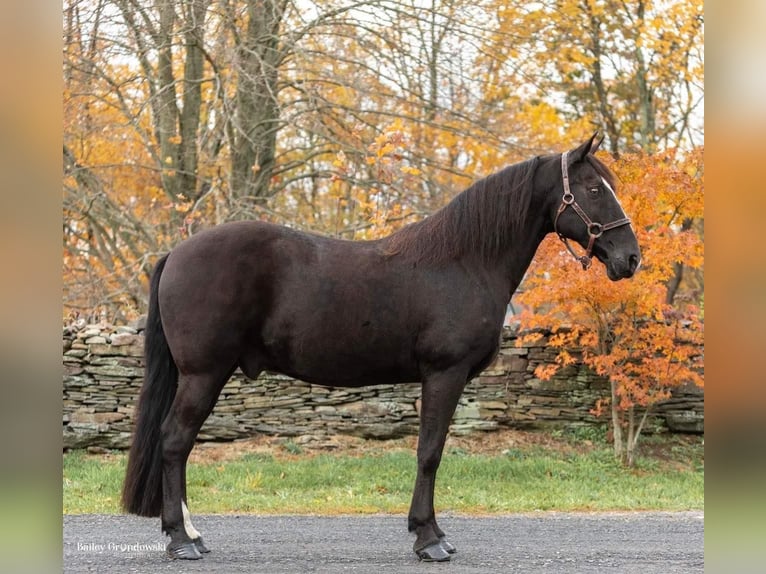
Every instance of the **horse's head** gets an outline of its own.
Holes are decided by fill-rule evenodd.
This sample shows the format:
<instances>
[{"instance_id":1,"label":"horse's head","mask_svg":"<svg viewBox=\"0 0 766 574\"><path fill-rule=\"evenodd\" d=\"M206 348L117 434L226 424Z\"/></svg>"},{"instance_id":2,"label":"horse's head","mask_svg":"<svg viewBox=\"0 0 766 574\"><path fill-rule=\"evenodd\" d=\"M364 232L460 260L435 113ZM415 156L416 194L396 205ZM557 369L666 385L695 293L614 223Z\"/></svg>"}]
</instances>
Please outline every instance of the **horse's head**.
<instances>
[{"instance_id":1,"label":"horse's head","mask_svg":"<svg viewBox=\"0 0 766 574\"><path fill-rule=\"evenodd\" d=\"M570 251L586 270L590 266L591 258L595 257L605 265L608 277L614 281L632 276L640 265L641 255L636 236L615 194L615 180L609 169L593 155L602 141L594 134L590 139L575 149L562 154L560 162L561 174L560 200L554 216L554 229ZM573 239L587 251L584 256L577 256L566 239Z\"/></svg>"}]
</instances>

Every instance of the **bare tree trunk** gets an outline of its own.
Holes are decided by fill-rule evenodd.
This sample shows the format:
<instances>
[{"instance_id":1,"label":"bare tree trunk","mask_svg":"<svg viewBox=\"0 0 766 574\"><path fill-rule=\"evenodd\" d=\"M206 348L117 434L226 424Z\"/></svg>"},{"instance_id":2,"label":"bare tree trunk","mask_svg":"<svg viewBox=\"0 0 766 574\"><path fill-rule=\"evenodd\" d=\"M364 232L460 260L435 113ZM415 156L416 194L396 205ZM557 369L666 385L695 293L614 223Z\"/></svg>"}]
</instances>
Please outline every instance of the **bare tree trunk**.
<instances>
[{"instance_id":1,"label":"bare tree trunk","mask_svg":"<svg viewBox=\"0 0 766 574\"><path fill-rule=\"evenodd\" d=\"M186 0L183 4L185 20L185 44L186 56L184 68L183 95L183 107L179 119L179 126L181 139L179 156L180 168L178 172L179 186L186 197L197 201L202 191L198 183L198 135L201 117L201 83L203 79L203 69L205 17L210 0Z\"/></svg>"},{"instance_id":2,"label":"bare tree trunk","mask_svg":"<svg viewBox=\"0 0 766 574\"><path fill-rule=\"evenodd\" d=\"M635 41L635 55L637 64L636 81L640 122L640 144L643 151L647 153L653 153L656 145L655 122L655 114L652 99L652 92L649 86L648 72L643 51L638 41ZM644 0L639 0L637 5L636 22L637 29L640 34L644 24L645 14L645 5Z\"/></svg>"},{"instance_id":3,"label":"bare tree trunk","mask_svg":"<svg viewBox=\"0 0 766 574\"><path fill-rule=\"evenodd\" d=\"M635 414L635 410L634 406L630 406L628 410L628 434L626 448L626 465L631 468L634 464L634 452L636 439L635 434L635 422L634 418Z\"/></svg>"},{"instance_id":4,"label":"bare tree trunk","mask_svg":"<svg viewBox=\"0 0 766 574\"><path fill-rule=\"evenodd\" d=\"M162 184L169 197L175 201L182 192L180 185L181 181L177 174L180 167L179 162L179 143L176 137L178 129L178 119L179 113L176 97L176 81L173 69L172 54L173 36L176 18L175 9L175 3L171 0L158 0L157 5L159 16L159 29L157 37L157 46L158 56L156 82L157 86L157 103L154 121L160 153L159 153Z\"/></svg>"},{"instance_id":5,"label":"bare tree trunk","mask_svg":"<svg viewBox=\"0 0 766 574\"><path fill-rule=\"evenodd\" d=\"M613 445L615 458L622 460L624 451L623 446L623 439L620 412L619 411L619 401L616 390L616 384L614 381L610 381L611 395L611 409L613 432Z\"/></svg>"},{"instance_id":6,"label":"bare tree trunk","mask_svg":"<svg viewBox=\"0 0 766 574\"><path fill-rule=\"evenodd\" d=\"M590 3L586 2L585 7L590 23L591 48L594 59L591 70L591 75L596 91L596 97L599 113L604 124L608 137L609 150L613 157L618 157L619 135L619 129L608 101L609 95L603 78L601 66L602 51L601 44L600 31L601 23L599 19L593 12Z\"/></svg>"},{"instance_id":7,"label":"bare tree trunk","mask_svg":"<svg viewBox=\"0 0 766 574\"><path fill-rule=\"evenodd\" d=\"M677 292L683 279L684 267L682 263L676 262L673 267L674 269L674 273L667 283L666 303L673 304ZM682 222L681 232L688 232L692 227L694 219L688 218Z\"/></svg>"},{"instance_id":8,"label":"bare tree trunk","mask_svg":"<svg viewBox=\"0 0 766 574\"><path fill-rule=\"evenodd\" d=\"M279 32L286 5L286 0L248 0L247 5L248 22L244 37L238 38L237 53L238 80L236 98L236 133L232 158L232 192L235 197L249 199L260 202L269 196L269 185L275 162L276 137L279 127L280 113L278 103L278 68L282 59L279 43Z\"/></svg>"},{"instance_id":9,"label":"bare tree trunk","mask_svg":"<svg viewBox=\"0 0 766 574\"><path fill-rule=\"evenodd\" d=\"M635 407L631 406L629 412L629 435L627 443L627 457L626 464L630 467L634 466L637 458L637 447L640 436L650 412L650 406L647 406L644 411L640 421L636 425L634 412Z\"/></svg>"}]
</instances>

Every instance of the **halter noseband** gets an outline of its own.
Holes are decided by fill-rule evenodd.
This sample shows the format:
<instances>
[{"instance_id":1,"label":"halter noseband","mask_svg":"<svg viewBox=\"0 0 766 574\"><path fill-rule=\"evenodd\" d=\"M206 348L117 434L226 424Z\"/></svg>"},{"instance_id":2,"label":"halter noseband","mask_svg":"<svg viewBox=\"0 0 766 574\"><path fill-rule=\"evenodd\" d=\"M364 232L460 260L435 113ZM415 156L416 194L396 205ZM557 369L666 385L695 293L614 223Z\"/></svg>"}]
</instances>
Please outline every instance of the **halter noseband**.
<instances>
[{"instance_id":1,"label":"halter noseband","mask_svg":"<svg viewBox=\"0 0 766 574\"><path fill-rule=\"evenodd\" d=\"M596 239L601 236L603 232L624 225L630 224L630 219L626 217L619 219L607 224L603 224L596 222L592 222L575 200L570 188L567 164L567 158L568 152L564 152L561 157L561 168L563 180L563 195L562 202L558 209L554 222L554 229L558 236L575 259L580 262L584 270L588 270L592 262L592 250ZM578 256L570 245L567 238L563 234L558 231L557 224L560 215L565 211L570 205L586 225L589 237L588 247L584 256Z\"/></svg>"}]
</instances>

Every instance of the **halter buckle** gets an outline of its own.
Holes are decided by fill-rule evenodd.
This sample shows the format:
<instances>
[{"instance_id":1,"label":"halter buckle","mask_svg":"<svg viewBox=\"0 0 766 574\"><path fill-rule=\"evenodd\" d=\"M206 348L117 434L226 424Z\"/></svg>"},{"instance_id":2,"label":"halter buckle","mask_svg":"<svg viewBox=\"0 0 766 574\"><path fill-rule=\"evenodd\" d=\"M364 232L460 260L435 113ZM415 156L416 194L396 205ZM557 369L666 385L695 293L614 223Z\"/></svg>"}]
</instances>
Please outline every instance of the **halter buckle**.
<instances>
[{"instance_id":1,"label":"halter buckle","mask_svg":"<svg viewBox=\"0 0 766 574\"><path fill-rule=\"evenodd\" d=\"M565 192L562 199L562 203L566 205L572 205L576 199L571 191L566 191L568 192Z\"/></svg>"}]
</instances>

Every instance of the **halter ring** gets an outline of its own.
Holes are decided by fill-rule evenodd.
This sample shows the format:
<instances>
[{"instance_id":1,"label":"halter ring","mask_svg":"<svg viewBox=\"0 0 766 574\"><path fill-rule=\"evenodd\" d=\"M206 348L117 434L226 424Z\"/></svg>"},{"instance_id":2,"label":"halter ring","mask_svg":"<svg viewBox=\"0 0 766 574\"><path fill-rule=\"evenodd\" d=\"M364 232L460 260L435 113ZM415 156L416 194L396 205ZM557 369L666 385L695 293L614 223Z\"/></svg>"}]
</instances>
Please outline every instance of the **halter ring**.
<instances>
[{"instance_id":1,"label":"halter ring","mask_svg":"<svg viewBox=\"0 0 766 574\"><path fill-rule=\"evenodd\" d=\"M604 226L600 223L594 222L589 225L588 230L589 235L595 238L599 237L603 234L604 230Z\"/></svg>"}]
</instances>

